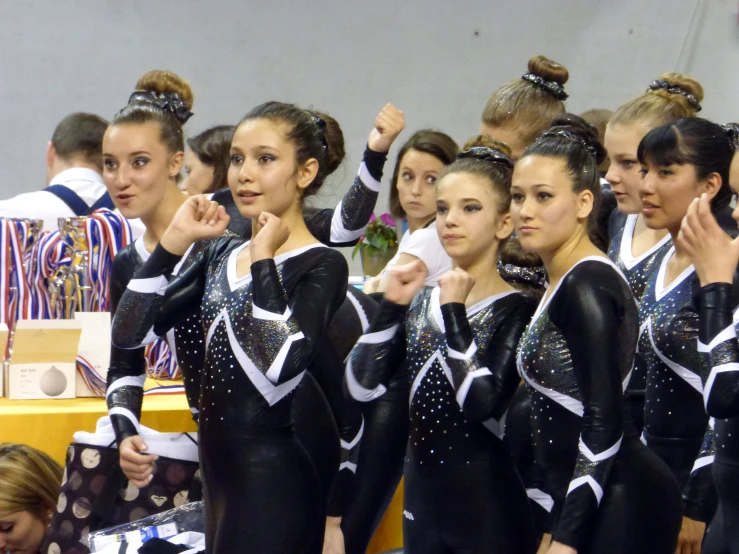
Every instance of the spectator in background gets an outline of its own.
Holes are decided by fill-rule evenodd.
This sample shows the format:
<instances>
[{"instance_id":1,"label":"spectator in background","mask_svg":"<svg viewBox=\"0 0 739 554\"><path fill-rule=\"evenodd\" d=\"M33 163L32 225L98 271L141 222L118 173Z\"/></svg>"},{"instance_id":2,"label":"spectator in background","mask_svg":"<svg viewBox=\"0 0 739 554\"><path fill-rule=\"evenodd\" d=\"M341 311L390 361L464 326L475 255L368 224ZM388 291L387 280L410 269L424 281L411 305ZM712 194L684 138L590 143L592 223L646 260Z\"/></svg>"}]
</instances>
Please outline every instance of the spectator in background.
<instances>
[{"instance_id":1,"label":"spectator in background","mask_svg":"<svg viewBox=\"0 0 739 554\"><path fill-rule=\"evenodd\" d=\"M187 141L188 148L185 153L184 162L187 178L181 183L180 188L191 196L199 194L209 194L228 187L227 175L230 164L230 149L235 127L230 125L222 125L210 128Z\"/></svg>"},{"instance_id":2,"label":"spectator in background","mask_svg":"<svg viewBox=\"0 0 739 554\"><path fill-rule=\"evenodd\" d=\"M94 114L78 112L68 115L58 124L48 145L46 158L47 172L47 188L24 193L0 202L0 218L24 218L42 220L44 230L57 230L59 218L87 215L100 208L115 209L102 180L102 139L108 124L106 120ZM140 223L130 221L135 238L143 232Z\"/></svg>"}]
</instances>

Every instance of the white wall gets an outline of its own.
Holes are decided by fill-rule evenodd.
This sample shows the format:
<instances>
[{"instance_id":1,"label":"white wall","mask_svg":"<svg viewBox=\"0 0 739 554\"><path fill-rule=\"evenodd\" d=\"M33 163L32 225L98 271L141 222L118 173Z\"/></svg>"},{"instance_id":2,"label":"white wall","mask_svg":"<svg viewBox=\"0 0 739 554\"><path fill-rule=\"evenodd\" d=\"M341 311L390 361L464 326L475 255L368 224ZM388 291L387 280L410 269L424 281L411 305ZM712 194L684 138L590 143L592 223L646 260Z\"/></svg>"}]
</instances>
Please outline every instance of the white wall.
<instances>
[{"instance_id":1,"label":"white wall","mask_svg":"<svg viewBox=\"0 0 739 554\"><path fill-rule=\"evenodd\" d=\"M706 87L705 116L723 121L739 119L733 96L739 80L739 29L736 0L457 0L448 2L415 0L326 0L261 2L229 0L0 0L0 198L43 186L45 145L58 121L69 112L84 110L110 117L124 105L139 75L152 68L171 69L190 80L195 92L195 116L186 127L190 135L216 123L233 123L252 106L269 99L285 100L325 110L338 118L347 136L349 160L317 202L327 206L336 201L351 180L375 113L388 101L406 111L409 132L427 126L439 127L461 142L476 132L480 113L490 92L507 80L521 75L531 54L543 53L565 64L571 73L569 109L576 112L595 107L613 107L646 87L660 72L679 69L693 73ZM383 193L378 210L384 211L387 196Z\"/></svg>"}]
</instances>

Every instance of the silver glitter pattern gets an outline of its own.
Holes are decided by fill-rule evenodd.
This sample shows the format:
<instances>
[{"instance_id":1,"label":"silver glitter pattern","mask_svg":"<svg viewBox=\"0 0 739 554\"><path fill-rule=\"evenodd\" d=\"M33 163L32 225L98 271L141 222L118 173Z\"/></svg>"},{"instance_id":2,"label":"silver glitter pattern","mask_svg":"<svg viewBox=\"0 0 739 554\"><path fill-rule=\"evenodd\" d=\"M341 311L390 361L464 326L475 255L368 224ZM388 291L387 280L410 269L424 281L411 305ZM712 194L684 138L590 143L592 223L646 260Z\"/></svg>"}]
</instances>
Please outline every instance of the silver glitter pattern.
<instances>
[{"instance_id":1,"label":"silver glitter pattern","mask_svg":"<svg viewBox=\"0 0 739 554\"><path fill-rule=\"evenodd\" d=\"M727 419L716 419L714 429L714 448L717 456L727 456L735 461L739 459L739 416ZM710 352L711 368L739 363L739 343L737 337L731 337L713 347ZM726 394L730 395L738 390L739 370L716 374L715 379L708 395L707 403L710 409L711 402L719 402L726 404L726 399L720 400L716 398Z\"/></svg>"},{"instance_id":2,"label":"silver glitter pattern","mask_svg":"<svg viewBox=\"0 0 739 554\"><path fill-rule=\"evenodd\" d=\"M531 418L532 440L536 461L542 472L545 480L544 488L560 506L567 500L566 506L570 506L570 493L575 504L567 517L570 525L576 525L594 493L597 501L606 488L610 468L619 451L619 437L623 436L623 429L617 429L605 422L605 415L597 404L598 399L585 398L578 381L578 371L591 374L593 379L606 377L592 375L604 370L600 367L584 367L576 370L565 332L553 320L552 309L559 309L557 317L564 317L565 301L560 294L578 294L577 283L595 280L600 273L589 274L590 267L602 272L602 265L609 265L608 271L616 271L604 260L579 264L561 282L568 290L556 289L551 292L552 296L530 324L519 343L517 354L517 367L531 394ZM628 283L619 277L615 280L617 289L612 292L622 305L624 312L620 317L617 331L622 355L618 361L619 378L624 383L632 368L636 336L637 314ZM602 447L609 449L607 457L602 456L606 450L590 452L592 437L588 433L598 433L598 441L608 434L614 442ZM598 413L597 421L586 422L583 418ZM595 305L592 309L612 309L610 304L606 306ZM595 262L600 266L587 266ZM571 492L563 495L570 487Z\"/></svg>"},{"instance_id":3,"label":"silver glitter pattern","mask_svg":"<svg viewBox=\"0 0 739 554\"><path fill-rule=\"evenodd\" d=\"M658 281L662 274L658 266L651 276L643 295L639 310L641 323L638 352L646 364L647 374L645 413L645 432L653 437L697 439L705 435L708 423L702 396L702 383L707 378L710 368L708 356L697 351L699 319L692 301L692 287L696 278L695 273L683 275L658 297ZM668 254L659 260L660 264L667 261Z\"/></svg>"},{"instance_id":4,"label":"silver glitter pattern","mask_svg":"<svg viewBox=\"0 0 739 554\"><path fill-rule=\"evenodd\" d=\"M487 451L486 445L490 440L499 440L480 423L467 422L456 400L455 390L448 375L444 372L448 350L441 312L432 301L432 288L425 288L415 299L406 317L406 363L411 383L419 383L410 401L409 412L410 421L409 434L410 454L415 462L421 464L450 464L469 463ZM483 352L495 330L491 324L496 303L495 302L467 317L479 352Z\"/></svg>"}]
</instances>

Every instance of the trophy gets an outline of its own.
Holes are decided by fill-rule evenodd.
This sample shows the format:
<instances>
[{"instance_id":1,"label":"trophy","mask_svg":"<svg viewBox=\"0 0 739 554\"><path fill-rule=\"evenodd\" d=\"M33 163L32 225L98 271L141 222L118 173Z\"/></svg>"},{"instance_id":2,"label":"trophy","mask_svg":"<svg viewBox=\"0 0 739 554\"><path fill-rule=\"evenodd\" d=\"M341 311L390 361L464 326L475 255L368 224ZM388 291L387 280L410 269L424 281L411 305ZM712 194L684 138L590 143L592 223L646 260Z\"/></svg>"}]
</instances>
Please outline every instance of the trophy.
<instances>
[{"instance_id":1,"label":"trophy","mask_svg":"<svg viewBox=\"0 0 739 554\"><path fill-rule=\"evenodd\" d=\"M86 311L90 303L93 290L88 278L89 259L86 228L87 217L69 217L67 218L59 218L58 225L62 240L68 245L71 263L61 267L55 275L49 279L48 286L51 298L51 305L57 318L72 319L75 311Z\"/></svg>"},{"instance_id":2,"label":"trophy","mask_svg":"<svg viewBox=\"0 0 739 554\"><path fill-rule=\"evenodd\" d=\"M17 248L23 264L20 268L16 267L15 256L8 256L7 264L11 277L8 287L11 311L8 322L10 330L7 347L3 357L8 356L12 350L14 334L14 322L21 312L21 307L18 301L20 293L19 285L25 286L29 260L28 255L39 236L43 227L43 221L29 218L5 218L5 220L15 226L18 231L18 239Z\"/></svg>"}]
</instances>

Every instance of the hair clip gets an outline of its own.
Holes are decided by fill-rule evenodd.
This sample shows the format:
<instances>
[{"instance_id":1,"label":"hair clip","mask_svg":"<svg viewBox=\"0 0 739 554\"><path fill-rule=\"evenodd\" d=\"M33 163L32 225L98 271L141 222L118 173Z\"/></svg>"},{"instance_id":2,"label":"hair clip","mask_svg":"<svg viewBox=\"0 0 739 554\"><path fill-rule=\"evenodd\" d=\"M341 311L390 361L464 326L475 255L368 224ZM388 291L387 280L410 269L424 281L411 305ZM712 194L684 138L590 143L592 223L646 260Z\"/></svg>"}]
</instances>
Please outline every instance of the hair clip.
<instances>
[{"instance_id":1,"label":"hair clip","mask_svg":"<svg viewBox=\"0 0 739 554\"><path fill-rule=\"evenodd\" d=\"M531 83L541 88L559 100L563 101L567 99L569 96L562 85L556 82L547 80L537 75L531 73L527 73L522 76L522 79Z\"/></svg>"},{"instance_id":2,"label":"hair clip","mask_svg":"<svg viewBox=\"0 0 739 554\"><path fill-rule=\"evenodd\" d=\"M730 123L722 125L722 126L729 140L731 146L734 151L739 151L739 123Z\"/></svg>"},{"instance_id":3,"label":"hair clip","mask_svg":"<svg viewBox=\"0 0 739 554\"><path fill-rule=\"evenodd\" d=\"M514 282L524 284L532 285L536 287L544 287L547 281L548 276L544 266L534 267L523 267L511 264L506 264L499 260L497 267L500 275L506 282Z\"/></svg>"},{"instance_id":4,"label":"hair clip","mask_svg":"<svg viewBox=\"0 0 739 554\"><path fill-rule=\"evenodd\" d=\"M679 94L686 98L690 105L699 113L702 109L702 108L696 96L681 87L666 80L655 80L648 86L648 91L659 90L664 90L671 94Z\"/></svg>"},{"instance_id":5,"label":"hair clip","mask_svg":"<svg viewBox=\"0 0 739 554\"><path fill-rule=\"evenodd\" d=\"M306 110L315 126L317 127L318 133L319 138L323 146L324 150L327 150L328 145L327 144L325 133L327 124L324 119L310 110Z\"/></svg>"},{"instance_id":6,"label":"hair clip","mask_svg":"<svg viewBox=\"0 0 739 554\"><path fill-rule=\"evenodd\" d=\"M485 146L475 146L457 154L456 159L475 159L485 161L502 165L510 169L513 169L514 165L513 161L501 151Z\"/></svg>"},{"instance_id":7,"label":"hair clip","mask_svg":"<svg viewBox=\"0 0 739 554\"><path fill-rule=\"evenodd\" d=\"M136 91L129 97L129 104L137 102L151 104L156 106L165 111L171 113L183 126L193 114L189 111L181 96L177 93L158 93L154 91Z\"/></svg>"},{"instance_id":8,"label":"hair clip","mask_svg":"<svg viewBox=\"0 0 739 554\"><path fill-rule=\"evenodd\" d=\"M565 129L552 129L543 133L537 141L545 137L561 137L580 146L586 150L593 158L597 160L597 150L593 145L589 143Z\"/></svg>"}]
</instances>

